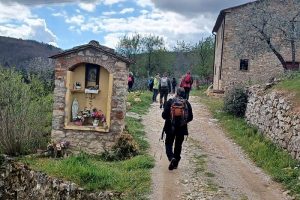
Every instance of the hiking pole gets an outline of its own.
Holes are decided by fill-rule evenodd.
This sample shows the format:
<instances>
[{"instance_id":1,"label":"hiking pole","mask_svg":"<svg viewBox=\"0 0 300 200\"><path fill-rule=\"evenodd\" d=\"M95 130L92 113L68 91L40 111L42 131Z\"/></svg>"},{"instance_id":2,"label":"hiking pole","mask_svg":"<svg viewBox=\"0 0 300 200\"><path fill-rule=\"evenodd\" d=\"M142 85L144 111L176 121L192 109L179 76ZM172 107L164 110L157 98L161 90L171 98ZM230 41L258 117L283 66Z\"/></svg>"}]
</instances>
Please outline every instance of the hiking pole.
<instances>
[{"instance_id":1,"label":"hiking pole","mask_svg":"<svg viewBox=\"0 0 300 200\"><path fill-rule=\"evenodd\" d=\"M163 141L165 131L164 128L162 129L161 138L158 140Z\"/></svg>"},{"instance_id":2,"label":"hiking pole","mask_svg":"<svg viewBox=\"0 0 300 200\"><path fill-rule=\"evenodd\" d=\"M164 136L165 132L164 126L162 130L161 137L160 136L159 141L163 141L164 142L163 138L164 140ZM162 159L163 149L163 145L161 148L162 150L160 156L160 161Z\"/></svg>"}]
</instances>

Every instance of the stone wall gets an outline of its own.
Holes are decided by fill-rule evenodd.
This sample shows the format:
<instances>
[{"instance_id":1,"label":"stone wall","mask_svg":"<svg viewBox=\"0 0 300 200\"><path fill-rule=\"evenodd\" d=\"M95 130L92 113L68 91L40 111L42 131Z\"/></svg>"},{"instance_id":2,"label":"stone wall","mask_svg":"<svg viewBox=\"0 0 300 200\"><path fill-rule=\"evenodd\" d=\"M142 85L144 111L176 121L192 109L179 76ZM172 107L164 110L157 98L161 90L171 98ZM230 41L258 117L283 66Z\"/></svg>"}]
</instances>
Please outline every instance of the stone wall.
<instances>
[{"instance_id":1,"label":"stone wall","mask_svg":"<svg viewBox=\"0 0 300 200\"><path fill-rule=\"evenodd\" d=\"M246 118L249 124L253 125L259 129L259 130L276 144L285 149L296 159L300 159L300 113L295 110L289 98L286 94L275 91L269 93L265 91L263 87L257 85L249 88L249 96L246 113Z\"/></svg>"},{"instance_id":2,"label":"stone wall","mask_svg":"<svg viewBox=\"0 0 300 200\"><path fill-rule=\"evenodd\" d=\"M84 151L88 153L95 154L103 152L105 148L110 148L114 143L115 139L123 130L125 126L126 103L127 93L128 62L121 59L116 55L109 52L101 51L99 44L87 44L89 45L84 45L68 50L60 56L53 56L55 59L55 82L54 97L53 114L51 138L55 141L60 141L64 140L70 142L70 147L72 151ZM95 64L105 68L109 73L113 75L113 84L111 100L110 123L109 132L102 132L78 130L69 130L65 129L65 123L66 115L70 115L66 110L66 94L67 90L66 86L67 80L67 71L81 63L86 63Z\"/></svg>"},{"instance_id":3,"label":"stone wall","mask_svg":"<svg viewBox=\"0 0 300 200\"><path fill-rule=\"evenodd\" d=\"M6 157L0 155L0 199L11 200L56 200L60 199L77 200L107 200L120 197L120 194L115 193L111 192L99 192L91 193L79 187L75 184L68 181L64 181L60 179L53 178L44 173L34 171L25 165L21 163L15 162L13 159Z\"/></svg>"}]
</instances>

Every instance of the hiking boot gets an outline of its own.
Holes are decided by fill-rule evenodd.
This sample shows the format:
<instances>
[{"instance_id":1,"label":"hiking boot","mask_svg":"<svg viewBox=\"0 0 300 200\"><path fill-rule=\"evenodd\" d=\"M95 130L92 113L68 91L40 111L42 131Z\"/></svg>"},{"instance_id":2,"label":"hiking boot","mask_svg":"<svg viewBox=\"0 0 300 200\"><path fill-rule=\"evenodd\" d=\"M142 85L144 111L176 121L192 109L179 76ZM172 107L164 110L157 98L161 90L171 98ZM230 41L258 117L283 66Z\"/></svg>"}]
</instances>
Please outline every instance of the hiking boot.
<instances>
[{"instance_id":1,"label":"hiking boot","mask_svg":"<svg viewBox=\"0 0 300 200\"><path fill-rule=\"evenodd\" d=\"M176 158L175 161L173 165L175 170L176 168L177 170L179 162Z\"/></svg>"},{"instance_id":2,"label":"hiking boot","mask_svg":"<svg viewBox=\"0 0 300 200\"><path fill-rule=\"evenodd\" d=\"M175 158L172 158L169 165L168 169L171 170L175 169L175 163L177 162ZM178 165L178 164L177 163L177 165ZM177 166L176 167L177 169Z\"/></svg>"}]
</instances>

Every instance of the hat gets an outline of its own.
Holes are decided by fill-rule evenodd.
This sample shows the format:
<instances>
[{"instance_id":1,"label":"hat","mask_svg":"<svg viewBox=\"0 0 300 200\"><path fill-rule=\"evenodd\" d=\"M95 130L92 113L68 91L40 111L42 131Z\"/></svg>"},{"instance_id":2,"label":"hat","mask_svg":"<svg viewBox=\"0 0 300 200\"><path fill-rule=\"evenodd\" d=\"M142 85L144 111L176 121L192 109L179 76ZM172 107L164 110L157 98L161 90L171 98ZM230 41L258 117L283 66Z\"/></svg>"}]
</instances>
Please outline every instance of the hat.
<instances>
[{"instance_id":1,"label":"hat","mask_svg":"<svg viewBox=\"0 0 300 200\"><path fill-rule=\"evenodd\" d=\"M176 93L178 96L184 98L185 96L185 92L184 88L180 87L178 87Z\"/></svg>"}]
</instances>

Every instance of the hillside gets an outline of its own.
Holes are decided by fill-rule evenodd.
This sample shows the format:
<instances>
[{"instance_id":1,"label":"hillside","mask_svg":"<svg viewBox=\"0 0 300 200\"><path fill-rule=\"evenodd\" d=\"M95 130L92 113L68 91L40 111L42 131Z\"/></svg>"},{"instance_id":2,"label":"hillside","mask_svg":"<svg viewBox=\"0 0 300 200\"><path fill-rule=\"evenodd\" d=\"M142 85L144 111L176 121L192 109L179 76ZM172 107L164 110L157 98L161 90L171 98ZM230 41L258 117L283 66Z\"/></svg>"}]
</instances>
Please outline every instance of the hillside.
<instances>
[{"instance_id":1,"label":"hillside","mask_svg":"<svg viewBox=\"0 0 300 200\"><path fill-rule=\"evenodd\" d=\"M31 40L25 40L12 38L8 37L4 37L0 36L0 65L7 67L14 67L17 69L28 71L34 71L42 69L53 69L52 61L48 57L61 51L61 49L55 47L50 45Z\"/></svg>"}]
</instances>

